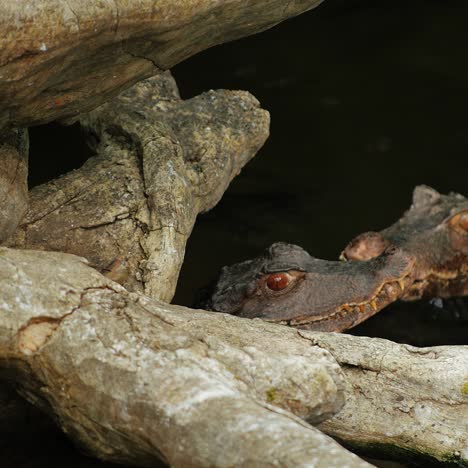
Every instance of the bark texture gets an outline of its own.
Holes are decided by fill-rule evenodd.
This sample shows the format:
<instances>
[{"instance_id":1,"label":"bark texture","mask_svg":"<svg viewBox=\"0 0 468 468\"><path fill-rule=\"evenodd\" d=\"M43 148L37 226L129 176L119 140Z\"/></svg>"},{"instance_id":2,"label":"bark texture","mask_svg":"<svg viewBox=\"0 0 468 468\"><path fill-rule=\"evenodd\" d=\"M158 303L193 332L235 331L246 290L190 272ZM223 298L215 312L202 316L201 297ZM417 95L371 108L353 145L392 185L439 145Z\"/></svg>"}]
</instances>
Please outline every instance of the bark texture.
<instances>
[{"instance_id":1,"label":"bark texture","mask_svg":"<svg viewBox=\"0 0 468 468\"><path fill-rule=\"evenodd\" d=\"M381 340L343 335L306 332L255 320L167 305L124 289L85 264L85 260L68 254L1 248L0 253L0 288L2 292L0 320L0 377L16 383L23 396L55 417L64 431L89 452L102 459L148 466L161 459L173 466L366 466L307 423L321 423L319 428L355 446L401 456L400 451L427 460L466 465L467 347L442 347L418 349Z\"/></svg>"},{"instance_id":2,"label":"bark texture","mask_svg":"<svg viewBox=\"0 0 468 468\"><path fill-rule=\"evenodd\" d=\"M319 333L312 334L300 331L301 335L308 338L315 344L331 352L342 368L349 386L345 407L332 418L321 424L319 428L328 434L354 448L377 453L381 456L399 457L407 460L415 459L464 466L468 466L468 346L445 346L426 348L418 348L375 338L371 339L346 335Z\"/></svg>"},{"instance_id":3,"label":"bark texture","mask_svg":"<svg viewBox=\"0 0 468 468\"><path fill-rule=\"evenodd\" d=\"M93 109L137 82L169 68L188 57L206 48L264 30L288 18L304 12L320 4L322 0L300 0L285 2L281 0L129 0L84 1L80 0L33 0L26 2L4 1L0 3L0 92L0 128L8 122L14 126L38 124L60 119L76 117L79 113Z\"/></svg>"},{"instance_id":4,"label":"bark texture","mask_svg":"<svg viewBox=\"0 0 468 468\"><path fill-rule=\"evenodd\" d=\"M0 322L0 375L17 384L22 395L54 416L65 432L89 452L103 459L142 466L152 466L160 459L174 466L312 466L334 467L368 465L292 413L312 422L318 422L340 409L344 402L344 381L339 367L328 352L313 346L291 329L233 317L169 306L128 291L87 266L82 259L67 254L32 251L18 251L2 248L0 252L0 287L2 291ZM208 332L201 325L207 322L213 324Z\"/></svg>"},{"instance_id":5,"label":"bark texture","mask_svg":"<svg viewBox=\"0 0 468 468\"><path fill-rule=\"evenodd\" d=\"M13 234L26 212L28 201L28 189L27 185L28 167L28 137L27 130L23 129L4 129L0 134L0 243Z\"/></svg>"},{"instance_id":6,"label":"bark texture","mask_svg":"<svg viewBox=\"0 0 468 468\"><path fill-rule=\"evenodd\" d=\"M161 300L170 301L174 293L188 238L198 214L211 208L218 202L231 180L262 146L269 133L269 116L249 93L238 91L210 91L187 101L180 100L175 82L168 72L142 82L84 118L82 122L96 141L96 156L87 161L83 167L51 182L33 189L30 194L30 206L27 216L9 245L17 247L61 251L84 256L95 266L103 269L113 264L111 276L131 290L144 292Z\"/></svg>"}]
</instances>

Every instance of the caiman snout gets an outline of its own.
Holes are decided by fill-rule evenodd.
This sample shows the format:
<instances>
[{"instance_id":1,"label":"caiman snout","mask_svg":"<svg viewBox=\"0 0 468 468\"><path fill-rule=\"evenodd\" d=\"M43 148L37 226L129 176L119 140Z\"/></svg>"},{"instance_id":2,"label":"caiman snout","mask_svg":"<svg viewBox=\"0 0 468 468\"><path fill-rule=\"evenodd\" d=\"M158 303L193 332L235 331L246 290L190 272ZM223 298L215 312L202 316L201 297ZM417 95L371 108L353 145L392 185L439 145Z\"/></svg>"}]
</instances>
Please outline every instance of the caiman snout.
<instances>
[{"instance_id":1,"label":"caiman snout","mask_svg":"<svg viewBox=\"0 0 468 468\"><path fill-rule=\"evenodd\" d=\"M322 260L312 257L298 246L282 243L276 243L266 250L264 254L254 259L224 268L210 295L210 301L203 304L205 308L221 312L225 312L248 318L261 318L268 321L317 330L340 331L358 324L401 296L410 283L410 275L414 267L414 257L391 245L378 256L365 262L337 262Z\"/></svg>"}]
</instances>

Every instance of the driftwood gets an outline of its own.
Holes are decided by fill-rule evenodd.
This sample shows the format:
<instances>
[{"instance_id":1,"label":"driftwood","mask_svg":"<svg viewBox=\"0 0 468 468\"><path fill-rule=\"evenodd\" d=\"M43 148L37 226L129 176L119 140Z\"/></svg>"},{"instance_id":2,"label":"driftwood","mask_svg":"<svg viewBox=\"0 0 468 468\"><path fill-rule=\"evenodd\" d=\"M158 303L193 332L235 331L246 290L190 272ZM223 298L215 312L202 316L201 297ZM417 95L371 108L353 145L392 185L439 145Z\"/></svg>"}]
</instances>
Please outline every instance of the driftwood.
<instances>
[{"instance_id":1,"label":"driftwood","mask_svg":"<svg viewBox=\"0 0 468 468\"><path fill-rule=\"evenodd\" d=\"M97 156L92 158L81 168L31 191L29 211L15 237L8 242L10 246L67 252L86 257L94 266L104 269L112 264L117 266L110 274L131 290L141 291L165 301L171 301L183 260L186 243L198 214L211 208L218 202L231 180L262 146L269 133L269 116L249 93L230 91L210 91L187 101L180 100L174 79L168 73L144 81L83 119L83 123L97 141Z\"/></svg>"},{"instance_id":2,"label":"driftwood","mask_svg":"<svg viewBox=\"0 0 468 468\"><path fill-rule=\"evenodd\" d=\"M281 0L154 0L127 1L37 0L18 2L7 0L0 2L0 100L0 128L6 124L22 126L48 122L57 119L74 118L81 112L92 110L135 83L169 68L203 49L264 30L286 19L316 7L322 0L285 1Z\"/></svg>"},{"instance_id":3,"label":"driftwood","mask_svg":"<svg viewBox=\"0 0 468 468\"><path fill-rule=\"evenodd\" d=\"M422 348L398 344L386 340L343 335L298 331L302 336L331 353L340 365L349 385L345 407L332 418L319 425L320 429L355 449L378 453L380 457L388 456L401 459L459 464L464 467L468 462L468 346L446 346Z\"/></svg>"},{"instance_id":4,"label":"driftwood","mask_svg":"<svg viewBox=\"0 0 468 468\"><path fill-rule=\"evenodd\" d=\"M268 323L167 305L127 290L87 266L84 260L67 254L0 249L0 286L2 293L0 324L0 375L16 383L22 395L51 414L75 441L99 458L150 467L159 458L174 466L249 466L281 464L288 466L360 466L361 462L306 423L321 423L319 428L353 445L396 452L400 449L437 461L466 464L466 401L467 349L462 347L418 349L381 340L343 335L306 332Z\"/></svg>"},{"instance_id":5,"label":"driftwood","mask_svg":"<svg viewBox=\"0 0 468 468\"><path fill-rule=\"evenodd\" d=\"M0 134L0 242L2 242L15 232L16 229L26 212L27 208L28 191L27 187L28 165L28 135L26 130L22 129L4 129Z\"/></svg>"},{"instance_id":6,"label":"driftwood","mask_svg":"<svg viewBox=\"0 0 468 468\"><path fill-rule=\"evenodd\" d=\"M0 287L2 291L2 313L0 317L0 366L3 376L17 382L22 395L54 416L61 426L75 441L100 458L150 467L159 459L173 466L266 466L278 464L289 466L363 466L367 465L289 411L316 423L342 408L344 383L339 367L327 352L312 346L291 329L165 305L127 291L84 264L83 259L65 254L30 251L17 251L4 248L0 250ZM207 333L197 323L199 317L214 324Z\"/></svg>"}]
</instances>

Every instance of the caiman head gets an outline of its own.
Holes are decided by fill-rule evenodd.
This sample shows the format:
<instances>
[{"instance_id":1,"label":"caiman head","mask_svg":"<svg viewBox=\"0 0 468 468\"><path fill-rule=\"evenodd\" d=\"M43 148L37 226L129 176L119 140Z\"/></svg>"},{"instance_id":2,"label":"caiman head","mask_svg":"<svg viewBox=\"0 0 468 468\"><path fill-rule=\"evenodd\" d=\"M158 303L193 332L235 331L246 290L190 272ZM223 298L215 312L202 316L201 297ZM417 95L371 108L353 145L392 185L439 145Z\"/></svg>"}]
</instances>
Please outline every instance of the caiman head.
<instances>
[{"instance_id":1,"label":"caiman head","mask_svg":"<svg viewBox=\"0 0 468 468\"><path fill-rule=\"evenodd\" d=\"M242 317L253 318L257 317L269 321L307 329L330 331L341 331L356 325L377 312L403 294L409 283L409 279L414 269L414 258L398 248L390 247L384 250L378 257L362 262L337 262L321 260L312 257L304 250L298 246L284 243L275 243L260 256L222 269L221 275L212 289L204 292L206 298L197 304L201 308L232 314Z\"/></svg>"},{"instance_id":2,"label":"caiman head","mask_svg":"<svg viewBox=\"0 0 468 468\"><path fill-rule=\"evenodd\" d=\"M358 324L397 299L411 300L426 297L447 297L468 295L468 200L459 194L442 195L427 186L418 186L414 191L412 205L402 218L390 227L379 232L367 232L356 237L344 250L341 257L345 262L335 262L316 259L298 246L282 243L273 244L262 256L223 269L218 280L211 289L204 292L204 299L197 305L203 308L250 318L256 317L269 321L307 329L330 331L342 331Z\"/></svg>"},{"instance_id":3,"label":"caiman head","mask_svg":"<svg viewBox=\"0 0 468 468\"><path fill-rule=\"evenodd\" d=\"M447 297L468 295L468 199L459 194L442 195L430 187L418 185L413 192L413 202L409 210L393 225L379 232L370 232L359 235L344 249L341 258L345 260L361 260L366 264L369 260L377 258L390 247L397 247L415 259L409 286L402 295L400 299L411 300L429 297Z\"/></svg>"}]
</instances>

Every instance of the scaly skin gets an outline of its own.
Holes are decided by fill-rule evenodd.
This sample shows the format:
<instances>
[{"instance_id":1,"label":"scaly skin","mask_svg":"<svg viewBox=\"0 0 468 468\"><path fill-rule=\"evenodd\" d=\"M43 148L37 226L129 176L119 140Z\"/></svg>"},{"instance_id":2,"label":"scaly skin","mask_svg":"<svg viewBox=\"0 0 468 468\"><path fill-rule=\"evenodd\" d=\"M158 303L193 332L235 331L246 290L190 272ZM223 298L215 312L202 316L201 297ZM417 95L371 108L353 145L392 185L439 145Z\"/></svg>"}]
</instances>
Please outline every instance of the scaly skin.
<instances>
[{"instance_id":1,"label":"scaly skin","mask_svg":"<svg viewBox=\"0 0 468 468\"><path fill-rule=\"evenodd\" d=\"M398 247L415 258L415 264L411 276L411 286L407 289L400 299L409 300L432 297L468 296L468 199L458 194L442 195L427 186L419 186L414 190L412 206L396 223L380 232L370 232L359 235L345 248L340 258L344 260L365 261L378 257L385 249L391 246Z\"/></svg>"},{"instance_id":2,"label":"scaly skin","mask_svg":"<svg viewBox=\"0 0 468 468\"><path fill-rule=\"evenodd\" d=\"M336 262L321 260L312 257L300 247L283 243L274 244L261 256L223 269L215 285L204 293L204 298L197 304L203 308L250 318L259 318L304 329L328 331L342 331L358 324L397 299L411 300L423 297L444 297L468 295L468 200L457 194L441 195L428 187L420 186L415 189L412 206L397 223L379 233L371 232L358 236L344 250L341 258L346 262Z\"/></svg>"}]
</instances>

